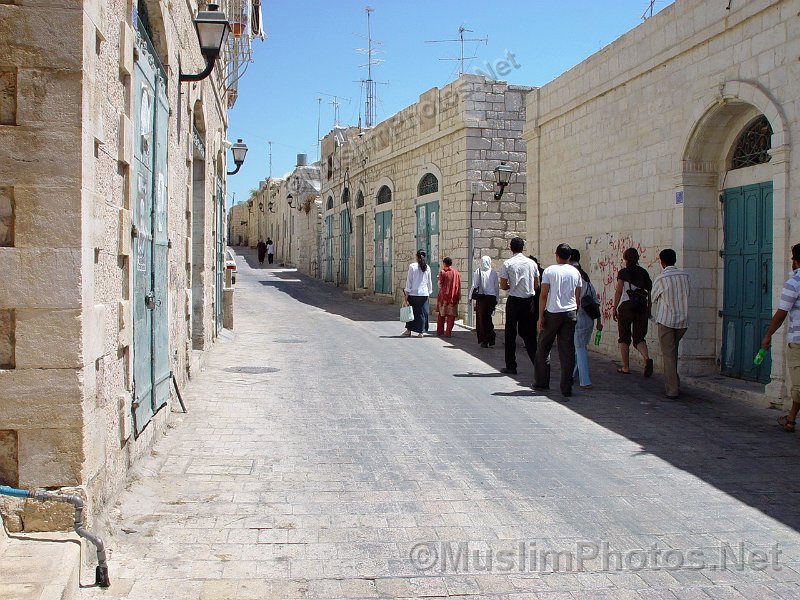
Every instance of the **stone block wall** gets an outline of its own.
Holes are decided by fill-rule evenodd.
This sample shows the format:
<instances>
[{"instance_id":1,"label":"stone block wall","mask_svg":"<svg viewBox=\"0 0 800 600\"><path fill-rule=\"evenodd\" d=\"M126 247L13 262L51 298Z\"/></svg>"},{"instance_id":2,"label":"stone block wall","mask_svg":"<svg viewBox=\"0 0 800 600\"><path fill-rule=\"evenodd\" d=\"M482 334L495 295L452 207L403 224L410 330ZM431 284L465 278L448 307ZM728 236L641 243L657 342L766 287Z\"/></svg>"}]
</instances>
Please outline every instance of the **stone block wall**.
<instances>
[{"instance_id":1,"label":"stone block wall","mask_svg":"<svg viewBox=\"0 0 800 600\"><path fill-rule=\"evenodd\" d=\"M797 216L796 192L788 187L799 175L796 163L790 163L788 141L800 135L796 98L800 89L800 1L762 0L731 4L731 8L698 0L678 0L651 19L529 96L525 137L528 149L528 231L538 242L537 252L547 257L558 242L567 242L583 251L584 261L605 299L604 314L609 319L615 278L625 246L638 247L643 256L642 263L654 277L661 270L656 258L661 248L674 247L693 281L692 325L682 346L688 370L714 371L721 342L722 274L722 212L718 197L721 190L732 185L733 176L726 178L730 155L740 132L756 115L765 114L773 127L772 160L751 176L774 181L774 265L786 264L788 249L796 235L789 222ZM784 269L778 268L773 279L773 306L777 301ZM605 335L603 345L607 352L616 354L616 335ZM658 347L652 331L648 337L651 347Z\"/></svg>"},{"instance_id":2,"label":"stone block wall","mask_svg":"<svg viewBox=\"0 0 800 600\"><path fill-rule=\"evenodd\" d=\"M435 88L422 94L419 102L363 133L352 127L343 132L348 141L343 145L335 144L336 131L327 135L322 142L322 189L323 217L334 215L334 264L339 263L340 217L343 189L349 186L353 218L364 217L364 285L366 290L375 290L375 217L377 212L389 209L392 213L392 296L396 302L401 298L409 263L413 262L416 249L416 210L418 205L438 200L440 210L439 259L449 255L462 273L464 303L460 314L466 317L466 299L469 283L468 231L471 207L475 238L474 269L483 253L500 260L512 237L525 235L526 213L526 160L522 131L525 118L525 96L532 88L513 86L474 75L466 75L442 89ZM502 160L512 166L515 174L501 201L494 200L494 169ZM439 181L439 191L425 196L418 196L418 183L427 172L433 174ZM356 240L351 236L348 289L356 289ZM392 202L386 205L377 205L376 196L384 184L392 190ZM364 197L364 207L357 207L356 199L360 191ZM328 196L334 199L333 209L326 210ZM329 156L332 167L329 178L326 165Z\"/></svg>"}]
</instances>

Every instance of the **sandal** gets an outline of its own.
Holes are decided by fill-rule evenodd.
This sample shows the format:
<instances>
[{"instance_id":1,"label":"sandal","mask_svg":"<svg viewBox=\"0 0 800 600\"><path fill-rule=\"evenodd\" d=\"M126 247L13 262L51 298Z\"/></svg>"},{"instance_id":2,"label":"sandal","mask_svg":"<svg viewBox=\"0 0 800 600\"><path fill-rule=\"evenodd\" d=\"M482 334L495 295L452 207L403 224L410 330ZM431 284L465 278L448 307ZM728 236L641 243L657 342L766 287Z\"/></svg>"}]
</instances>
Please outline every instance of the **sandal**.
<instances>
[{"instance_id":1,"label":"sandal","mask_svg":"<svg viewBox=\"0 0 800 600\"><path fill-rule=\"evenodd\" d=\"M645 366L644 373L644 377L651 377L653 374L654 367L654 363L653 359L647 359Z\"/></svg>"},{"instance_id":2,"label":"sandal","mask_svg":"<svg viewBox=\"0 0 800 600\"><path fill-rule=\"evenodd\" d=\"M787 432L795 432L796 425L796 421L791 421L788 419L788 415L783 415L777 419L779 425Z\"/></svg>"},{"instance_id":3,"label":"sandal","mask_svg":"<svg viewBox=\"0 0 800 600\"><path fill-rule=\"evenodd\" d=\"M625 370L621 367L620 367L616 369L616 372L620 374L631 374L631 371L629 370Z\"/></svg>"}]
</instances>

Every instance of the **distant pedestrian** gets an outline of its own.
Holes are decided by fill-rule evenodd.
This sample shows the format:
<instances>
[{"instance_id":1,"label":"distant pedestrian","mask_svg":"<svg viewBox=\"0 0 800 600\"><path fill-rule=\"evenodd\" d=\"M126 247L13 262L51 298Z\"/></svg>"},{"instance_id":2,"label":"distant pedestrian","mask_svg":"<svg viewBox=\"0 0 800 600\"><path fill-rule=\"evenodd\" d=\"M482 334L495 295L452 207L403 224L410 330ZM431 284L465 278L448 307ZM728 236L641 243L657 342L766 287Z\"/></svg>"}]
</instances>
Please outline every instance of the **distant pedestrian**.
<instances>
[{"instance_id":1,"label":"distant pedestrian","mask_svg":"<svg viewBox=\"0 0 800 600\"><path fill-rule=\"evenodd\" d=\"M678 373L678 353L679 343L688 328L688 318L690 286L688 273L675 267L677 256L673 249L664 249L658 254L663 270L654 280L652 291L652 303L656 305L655 318L664 365L665 385L665 396L670 399L678 399L680 392L680 379Z\"/></svg>"},{"instance_id":2,"label":"distant pedestrian","mask_svg":"<svg viewBox=\"0 0 800 600\"><path fill-rule=\"evenodd\" d=\"M407 301L413 308L414 320L407 323L403 336L407 337L411 336L412 332L417 333L416 337L422 337L429 327L428 317L429 297L433 291L431 271L426 261L426 252L420 248L416 254L416 262L409 265L404 293Z\"/></svg>"},{"instance_id":3,"label":"distant pedestrian","mask_svg":"<svg viewBox=\"0 0 800 600\"><path fill-rule=\"evenodd\" d=\"M266 249L268 264L273 264L274 258L274 243L271 238L267 238L266 245Z\"/></svg>"},{"instance_id":4,"label":"distant pedestrian","mask_svg":"<svg viewBox=\"0 0 800 600\"><path fill-rule=\"evenodd\" d=\"M539 271L536 263L522 254L524 247L524 240L516 236L510 242L509 247L514 256L504 262L500 270L500 288L507 291L505 335L505 367L500 372L517 374L516 345L517 334L524 340L525 347L532 364L536 361L536 316L533 311L533 299L539 287Z\"/></svg>"},{"instance_id":5,"label":"distant pedestrian","mask_svg":"<svg viewBox=\"0 0 800 600\"><path fill-rule=\"evenodd\" d=\"M789 319L789 327L787 333L786 365L788 369L792 405L787 414L778 419L779 424L786 432L795 432L797 416L800 411L800 243L792 246L792 275L784 284L780 296L779 307L775 312L767 332L761 344L762 348L769 349L771 345L771 339L774 334L781 326L788 315Z\"/></svg>"},{"instance_id":6,"label":"distant pedestrian","mask_svg":"<svg viewBox=\"0 0 800 600\"><path fill-rule=\"evenodd\" d=\"M574 336L576 362L572 378L579 377L579 389L592 389L589 368L588 351L587 346L589 345L596 321L597 330L602 332L603 326L598 293L591 282L589 275L580 265L581 256L580 251L572 248L570 262L579 272L582 280L581 301L578 306L577 319Z\"/></svg>"},{"instance_id":7,"label":"distant pedestrian","mask_svg":"<svg viewBox=\"0 0 800 600\"><path fill-rule=\"evenodd\" d=\"M263 265L264 261L267 251L267 244L263 240L259 240L257 246L259 265Z\"/></svg>"},{"instance_id":8,"label":"distant pedestrian","mask_svg":"<svg viewBox=\"0 0 800 600\"><path fill-rule=\"evenodd\" d=\"M495 345L496 337L492 316L499 300L500 291L498 273L492 266L491 256L481 256L481 266L473 274L471 289L471 300L475 300L476 326L476 332L479 344L484 348Z\"/></svg>"},{"instance_id":9,"label":"distant pedestrian","mask_svg":"<svg viewBox=\"0 0 800 600\"><path fill-rule=\"evenodd\" d=\"M645 364L644 377L650 377L653 373L653 361L650 357L645 338L647 332L651 306L650 291L653 285L648 272L638 264L639 253L635 248L629 248L622 254L626 266L618 272L613 307L613 319L618 322L619 332L618 342L623 366L616 370L622 374L630 374L630 347L632 343L642 356Z\"/></svg>"},{"instance_id":10,"label":"distant pedestrian","mask_svg":"<svg viewBox=\"0 0 800 600\"><path fill-rule=\"evenodd\" d=\"M577 310L580 305L582 281L579 271L570 264L571 250L569 245L562 243L555 250L556 263L543 271L541 285L540 312L538 322L539 339L536 354L534 389L544 390L549 389L550 377L550 352L557 339L560 366L561 370L560 387L562 396L570 397L572 393L573 377L575 362L575 329L577 318Z\"/></svg>"},{"instance_id":11,"label":"distant pedestrian","mask_svg":"<svg viewBox=\"0 0 800 600\"><path fill-rule=\"evenodd\" d=\"M439 289L437 299L437 335L447 337L451 337L455 319L458 318L458 307L461 296L461 279L459 271L452 267L452 258L446 256L442 261L444 267L439 271L438 280Z\"/></svg>"}]
</instances>

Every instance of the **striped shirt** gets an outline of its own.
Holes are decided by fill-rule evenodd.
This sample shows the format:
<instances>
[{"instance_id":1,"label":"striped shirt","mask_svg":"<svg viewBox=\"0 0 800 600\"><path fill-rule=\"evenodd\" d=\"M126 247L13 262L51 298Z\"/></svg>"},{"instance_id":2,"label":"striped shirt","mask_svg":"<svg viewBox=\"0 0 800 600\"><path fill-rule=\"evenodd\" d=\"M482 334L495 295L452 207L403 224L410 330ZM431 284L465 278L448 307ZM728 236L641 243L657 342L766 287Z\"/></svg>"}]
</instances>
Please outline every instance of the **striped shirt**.
<instances>
[{"instance_id":1,"label":"striped shirt","mask_svg":"<svg viewBox=\"0 0 800 600\"><path fill-rule=\"evenodd\" d=\"M688 327L688 313L689 305L688 301L690 290L689 278L686 272L673 266L668 266L655 278L651 295L653 303L657 303L655 317L656 323L675 329L681 329Z\"/></svg>"},{"instance_id":2,"label":"striped shirt","mask_svg":"<svg viewBox=\"0 0 800 600\"><path fill-rule=\"evenodd\" d=\"M787 334L787 339L788 343L800 343L800 268L793 272L793 276L784 283L780 296L779 309L786 311L789 315L789 328Z\"/></svg>"}]
</instances>

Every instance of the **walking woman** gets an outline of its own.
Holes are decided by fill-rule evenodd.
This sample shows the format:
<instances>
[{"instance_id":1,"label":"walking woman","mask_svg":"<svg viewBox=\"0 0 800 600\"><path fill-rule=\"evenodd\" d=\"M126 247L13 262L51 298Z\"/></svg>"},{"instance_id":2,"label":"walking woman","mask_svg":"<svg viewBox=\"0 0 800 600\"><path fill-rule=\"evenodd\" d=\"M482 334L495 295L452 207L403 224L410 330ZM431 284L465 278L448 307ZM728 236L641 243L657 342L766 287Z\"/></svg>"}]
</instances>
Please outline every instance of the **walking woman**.
<instances>
[{"instance_id":1,"label":"walking woman","mask_svg":"<svg viewBox=\"0 0 800 600\"><path fill-rule=\"evenodd\" d=\"M650 294L652 283L648 272L638 264L639 254L635 248L629 248L622 254L626 267L620 270L617 277L613 309L613 319L619 323L619 346L623 367L616 369L619 374L630 374L630 349L631 343L642 356L645 364L644 377L650 377L653 373L653 361L650 357L645 339L647 333L651 304Z\"/></svg>"},{"instance_id":2,"label":"walking woman","mask_svg":"<svg viewBox=\"0 0 800 600\"><path fill-rule=\"evenodd\" d=\"M471 289L471 299L475 301L476 325L476 332L479 344L484 348L495 345L496 337L492 316L499 299L499 279L497 271L493 269L491 257L482 255L480 267L473 274Z\"/></svg>"},{"instance_id":3,"label":"walking woman","mask_svg":"<svg viewBox=\"0 0 800 600\"><path fill-rule=\"evenodd\" d=\"M598 294L590 280L589 275L582 268L580 264L580 251L572 248L571 263L579 272L583 281L581 297L581 302L578 308L577 321L574 336L574 340L576 356L576 362L573 377L579 377L579 389L591 389L592 385L589 373L588 347L596 320L598 331L602 331L603 327Z\"/></svg>"},{"instance_id":4,"label":"walking woman","mask_svg":"<svg viewBox=\"0 0 800 600\"><path fill-rule=\"evenodd\" d=\"M444 266L440 271L438 277L439 289L437 299L437 329L436 333L438 336L451 337L455 319L458 318L458 307L461 296L461 277L459 271L452 267L452 258L446 256L442 261Z\"/></svg>"},{"instance_id":5,"label":"walking woman","mask_svg":"<svg viewBox=\"0 0 800 600\"><path fill-rule=\"evenodd\" d=\"M410 337L413 331L417 337L422 337L428 328L429 297L433 290L431 273L426 261L426 252L421 249L416 252L416 262L409 265L406 284L404 289L404 293L407 301L413 308L414 320L407 323L403 336Z\"/></svg>"}]
</instances>

